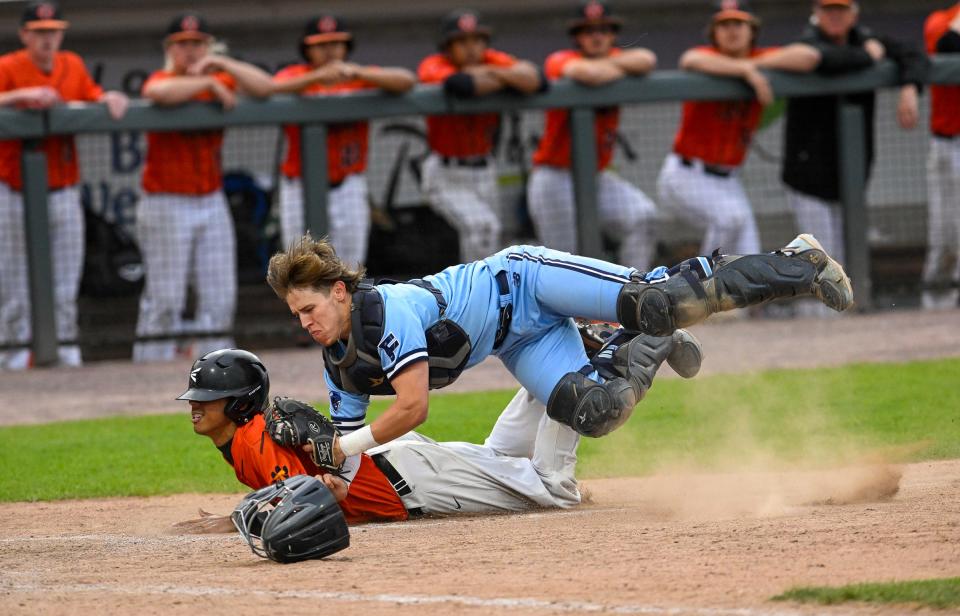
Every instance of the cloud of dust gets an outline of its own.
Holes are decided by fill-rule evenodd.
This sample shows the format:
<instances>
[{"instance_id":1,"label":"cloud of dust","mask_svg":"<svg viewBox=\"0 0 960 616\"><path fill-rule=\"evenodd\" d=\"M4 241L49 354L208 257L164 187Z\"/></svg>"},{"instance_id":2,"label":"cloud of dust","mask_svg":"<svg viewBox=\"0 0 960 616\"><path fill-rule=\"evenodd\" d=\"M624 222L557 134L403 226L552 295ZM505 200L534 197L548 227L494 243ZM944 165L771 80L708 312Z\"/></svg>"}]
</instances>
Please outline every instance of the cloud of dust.
<instances>
[{"instance_id":1,"label":"cloud of dust","mask_svg":"<svg viewBox=\"0 0 960 616\"><path fill-rule=\"evenodd\" d=\"M787 414L775 427L778 438L771 438L769 421L765 426L753 425L750 413L733 410L723 420L723 433L705 462L702 452L671 452L643 482L643 493L636 495L655 511L669 518L701 520L768 517L785 515L802 506L832 504L838 505L880 501L892 498L899 490L902 472L897 463L910 451L890 449L881 451L865 447L863 438L855 434L838 434L837 424L816 410ZM778 440L786 451L778 450L775 444ZM789 442L789 448L782 445L784 435Z\"/></svg>"}]
</instances>

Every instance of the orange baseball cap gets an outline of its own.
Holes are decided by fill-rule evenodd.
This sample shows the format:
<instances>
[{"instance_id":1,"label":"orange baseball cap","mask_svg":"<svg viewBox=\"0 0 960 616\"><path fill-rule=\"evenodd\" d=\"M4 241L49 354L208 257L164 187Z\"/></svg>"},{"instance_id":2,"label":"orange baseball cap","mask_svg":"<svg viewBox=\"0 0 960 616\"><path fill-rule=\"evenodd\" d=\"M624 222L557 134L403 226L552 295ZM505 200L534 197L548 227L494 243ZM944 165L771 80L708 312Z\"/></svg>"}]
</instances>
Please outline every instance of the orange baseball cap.
<instances>
[{"instance_id":1,"label":"orange baseball cap","mask_svg":"<svg viewBox=\"0 0 960 616\"><path fill-rule=\"evenodd\" d=\"M815 0L815 4L819 7L836 6L851 7L855 4L854 0Z\"/></svg>"},{"instance_id":2,"label":"orange baseball cap","mask_svg":"<svg viewBox=\"0 0 960 616\"><path fill-rule=\"evenodd\" d=\"M43 1L39 2L31 2L25 9L21 17L21 27L28 30L64 30L68 27L69 23L63 19L58 5L54 2Z\"/></svg>"}]
</instances>

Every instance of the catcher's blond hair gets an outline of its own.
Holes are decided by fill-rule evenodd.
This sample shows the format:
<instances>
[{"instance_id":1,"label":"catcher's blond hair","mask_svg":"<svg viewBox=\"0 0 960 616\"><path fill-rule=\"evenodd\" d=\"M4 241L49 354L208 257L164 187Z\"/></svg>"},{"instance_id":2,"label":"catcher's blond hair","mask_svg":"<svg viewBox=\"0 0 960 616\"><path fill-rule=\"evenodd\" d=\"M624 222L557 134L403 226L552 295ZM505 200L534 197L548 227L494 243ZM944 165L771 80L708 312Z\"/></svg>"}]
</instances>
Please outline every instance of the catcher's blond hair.
<instances>
[{"instance_id":1,"label":"catcher's blond hair","mask_svg":"<svg viewBox=\"0 0 960 616\"><path fill-rule=\"evenodd\" d=\"M306 233L284 251L274 254L269 262L266 280L278 297L284 301L291 290L301 288L309 288L328 295L333 284L338 280L344 282L349 292L353 293L365 275L365 268L351 269L338 257L328 238L316 240Z\"/></svg>"}]
</instances>

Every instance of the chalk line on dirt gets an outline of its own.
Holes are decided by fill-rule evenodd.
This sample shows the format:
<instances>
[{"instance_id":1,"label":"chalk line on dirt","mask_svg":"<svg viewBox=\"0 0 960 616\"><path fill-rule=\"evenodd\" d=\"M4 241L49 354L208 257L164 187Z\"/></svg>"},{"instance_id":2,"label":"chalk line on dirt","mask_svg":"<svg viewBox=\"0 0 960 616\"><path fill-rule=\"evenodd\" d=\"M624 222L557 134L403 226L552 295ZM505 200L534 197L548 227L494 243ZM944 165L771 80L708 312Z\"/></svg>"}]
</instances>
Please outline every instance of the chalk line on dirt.
<instances>
[{"instance_id":1,"label":"chalk line on dirt","mask_svg":"<svg viewBox=\"0 0 960 616\"><path fill-rule=\"evenodd\" d=\"M575 601L548 601L531 598L489 598L454 595L365 594L361 593L300 590L273 591L269 590L220 587L198 587L167 585L60 584L9 584L0 579L0 591L25 593L90 592L139 595L148 594L189 596L193 597L242 596L273 599L305 599L330 601L398 604L403 605L427 605L450 604L468 607L518 609L539 609L547 611L567 613L591 613L636 614L656 616L800 616L801 612L792 610L743 608L721 608L682 606L633 605L605 604Z\"/></svg>"}]
</instances>

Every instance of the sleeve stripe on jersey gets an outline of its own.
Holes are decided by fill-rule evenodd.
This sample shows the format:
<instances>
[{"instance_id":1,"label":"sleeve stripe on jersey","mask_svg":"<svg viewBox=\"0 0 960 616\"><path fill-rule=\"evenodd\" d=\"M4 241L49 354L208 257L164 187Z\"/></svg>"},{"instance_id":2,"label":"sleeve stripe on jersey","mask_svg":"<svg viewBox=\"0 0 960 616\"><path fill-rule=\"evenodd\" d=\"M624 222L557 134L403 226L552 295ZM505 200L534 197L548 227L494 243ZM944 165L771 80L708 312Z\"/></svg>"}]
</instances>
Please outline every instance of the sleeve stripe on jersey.
<instances>
[{"instance_id":1,"label":"sleeve stripe on jersey","mask_svg":"<svg viewBox=\"0 0 960 616\"><path fill-rule=\"evenodd\" d=\"M630 282L629 276L625 276L612 272L603 270L586 265L582 263L569 262L556 259L545 258L541 256L535 256L525 253L510 253L506 255L509 260L526 260L539 262L545 265L566 269L583 273L596 278L623 283Z\"/></svg>"},{"instance_id":2,"label":"sleeve stripe on jersey","mask_svg":"<svg viewBox=\"0 0 960 616\"><path fill-rule=\"evenodd\" d=\"M333 422L336 427L342 431L345 430L353 431L362 427L365 425L365 419L361 419L354 421L335 421Z\"/></svg>"},{"instance_id":3,"label":"sleeve stripe on jersey","mask_svg":"<svg viewBox=\"0 0 960 616\"><path fill-rule=\"evenodd\" d=\"M385 372L388 379L392 379L395 374L404 367L415 362L429 359L426 349L417 349L401 357L392 368Z\"/></svg>"}]
</instances>

